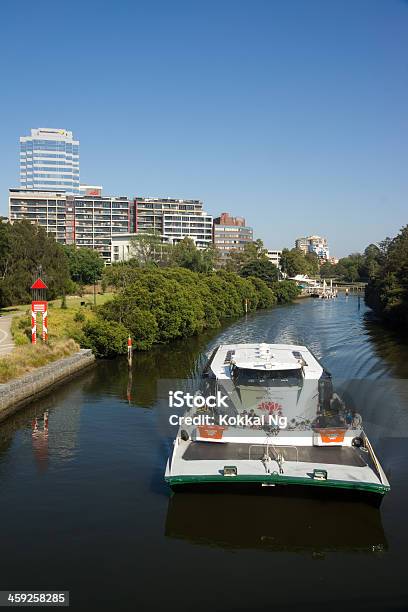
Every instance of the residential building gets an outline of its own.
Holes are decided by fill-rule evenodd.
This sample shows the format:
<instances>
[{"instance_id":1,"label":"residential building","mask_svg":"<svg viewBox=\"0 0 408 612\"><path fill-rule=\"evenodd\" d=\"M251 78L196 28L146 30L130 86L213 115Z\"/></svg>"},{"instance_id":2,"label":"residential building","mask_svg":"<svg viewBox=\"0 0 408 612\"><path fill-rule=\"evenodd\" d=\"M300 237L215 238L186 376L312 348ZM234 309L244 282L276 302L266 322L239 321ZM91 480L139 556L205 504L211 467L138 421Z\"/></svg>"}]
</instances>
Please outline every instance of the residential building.
<instances>
[{"instance_id":1,"label":"residential building","mask_svg":"<svg viewBox=\"0 0 408 612\"><path fill-rule=\"evenodd\" d=\"M227 213L222 213L220 217L214 218L213 235L214 246L219 250L219 263L221 266L226 264L229 255L234 252L242 252L246 244L253 241L253 229L245 225L245 219L241 217L233 217Z\"/></svg>"},{"instance_id":2,"label":"residential building","mask_svg":"<svg viewBox=\"0 0 408 612\"><path fill-rule=\"evenodd\" d=\"M79 194L80 182L79 153L79 140L74 140L72 132L64 129L42 128L31 129L31 136L20 136L20 185L22 189L33 189L39 191L47 190L56 191L65 191L70 194Z\"/></svg>"},{"instance_id":3,"label":"residential building","mask_svg":"<svg viewBox=\"0 0 408 612\"><path fill-rule=\"evenodd\" d=\"M307 237L300 237L302 238L297 238L295 241L295 248L301 250L305 253L307 253L309 249L309 238Z\"/></svg>"},{"instance_id":4,"label":"residential building","mask_svg":"<svg viewBox=\"0 0 408 612\"><path fill-rule=\"evenodd\" d=\"M187 237L191 238L199 249L204 248L212 243L212 233L213 217L205 212L201 201L166 198L151 198L135 197L134 206L131 218L131 225L134 232L149 233L154 233L167 239L172 243L176 243Z\"/></svg>"},{"instance_id":5,"label":"residential building","mask_svg":"<svg viewBox=\"0 0 408 612\"><path fill-rule=\"evenodd\" d=\"M267 252L267 256L270 261L279 269L280 269L280 260L282 252L282 250L268 250Z\"/></svg>"},{"instance_id":6,"label":"residential building","mask_svg":"<svg viewBox=\"0 0 408 612\"><path fill-rule=\"evenodd\" d=\"M74 233L73 240L78 246L91 248L99 252L108 264L111 259L111 242L113 234L129 233L130 229L130 214L131 202L125 197L113 197L83 196L71 197L67 196L67 208L73 208Z\"/></svg>"},{"instance_id":7,"label":"residential building","mask_svg":"<svg viewBox=\"0 0 408 612\"><path fill-rule=\"evenodd\" d=\"M328 243L327 239L316 235L311 236L296 238L295 244L296 248L301 250L305 253L309 252L314 253L318 256L320 260L329 260L329 252Z\"/></svg>"},{"instance_id":8,"label":"residential building","mask_svg":"<svg viewBox=\"0 0 408 612\"><path fill-rule=\"evenodd\" d=\"M9 219L11 223L25 219L29 220L33 224L37 224L41 226L60 243L66 243L67 234L66 215L66 195L64 191L59 192L50 190L34 191L19 189L9 189Z\"/></svg>"},{"instance_id":9,"label":"residential building","mask_svg":"<svg viewBox=\"0 0 408 612\"><path fill-rule=\"evenodd\" d=\"M10 222L27 219L32 223L41 225L49 233L55 237L58 242L65 244L72 244L97 250L108 264L111 259L111 243L113 234L129 233L130 229L131 209L134 205L125 197L73 196L61 191L40 191L16 189L9 189L9 216Z\"/></svg>"}]
</instances>

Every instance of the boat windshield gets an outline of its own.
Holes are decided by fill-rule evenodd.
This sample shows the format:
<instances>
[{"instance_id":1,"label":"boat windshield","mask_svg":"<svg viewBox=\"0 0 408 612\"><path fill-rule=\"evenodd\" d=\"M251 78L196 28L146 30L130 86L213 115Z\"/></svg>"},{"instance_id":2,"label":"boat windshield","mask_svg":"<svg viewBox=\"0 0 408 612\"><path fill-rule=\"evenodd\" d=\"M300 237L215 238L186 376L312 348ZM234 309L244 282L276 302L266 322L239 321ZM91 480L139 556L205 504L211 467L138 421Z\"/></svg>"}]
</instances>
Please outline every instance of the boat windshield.
<instances>
[{"instance_id":1,"label":"boat windshield","mask_svg":"<svg viewBox=\"0 0 408 612\"><path fill-rule=\"evenodd\" d=\"M270 386L301 386L303 382L302 368L277 370L261 370L246 368L242 368L234 366L232 373L232 378L235 385L238 386L242 385L245 386L255 385Z\"/></svg>"}]
</instances>

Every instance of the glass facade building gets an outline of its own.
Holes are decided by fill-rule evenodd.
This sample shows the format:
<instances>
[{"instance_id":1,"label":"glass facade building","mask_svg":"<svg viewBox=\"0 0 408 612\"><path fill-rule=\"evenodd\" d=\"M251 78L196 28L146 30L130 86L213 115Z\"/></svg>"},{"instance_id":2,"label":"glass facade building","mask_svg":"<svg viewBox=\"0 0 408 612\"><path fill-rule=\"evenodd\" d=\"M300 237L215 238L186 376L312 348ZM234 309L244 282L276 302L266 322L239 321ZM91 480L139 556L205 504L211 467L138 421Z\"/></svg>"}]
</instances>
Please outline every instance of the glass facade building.
<instances>
[{"instance_id":1,"label":"glass facade building","mask_svg":"<svg viewBox=\"0 0 408 612\"><path fill-rule=\"evenodd\" d=\"M79 144L79 140L74 140L72 132L64 129L43 128L31 129L31 136L20 136L20 185L22 189L66 191L66 193L75 195L80 193Z\"/></svg>"}]
</instances>

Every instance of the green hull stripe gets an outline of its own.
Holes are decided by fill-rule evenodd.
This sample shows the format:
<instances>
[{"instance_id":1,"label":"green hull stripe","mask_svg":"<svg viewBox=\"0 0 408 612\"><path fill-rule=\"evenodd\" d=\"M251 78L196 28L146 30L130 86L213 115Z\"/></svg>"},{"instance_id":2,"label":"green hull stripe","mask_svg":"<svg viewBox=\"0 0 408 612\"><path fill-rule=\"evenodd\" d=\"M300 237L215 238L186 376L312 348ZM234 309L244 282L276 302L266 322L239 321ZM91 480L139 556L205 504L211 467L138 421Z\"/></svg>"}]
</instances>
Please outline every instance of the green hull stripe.
<instances>
[{"instance_id":1,"label":"green hull stripe","mask_svg":"<svg viewBox=\"0 0 408 612\"><path fill-rule=\"evenodd\" d=\"M222 475L194 475L176 476L164 477L170 487L188 484L219 483L227 484L240 483L278 484L283 485L301 485L325 487L365 491L378 493L383 495L389 491L391 487L381 484L332 480L315 480L310 478L300 477L281 476L272 474L268 477L253 475L242 475L226 477Z\"/></svg>"}]
</instances>

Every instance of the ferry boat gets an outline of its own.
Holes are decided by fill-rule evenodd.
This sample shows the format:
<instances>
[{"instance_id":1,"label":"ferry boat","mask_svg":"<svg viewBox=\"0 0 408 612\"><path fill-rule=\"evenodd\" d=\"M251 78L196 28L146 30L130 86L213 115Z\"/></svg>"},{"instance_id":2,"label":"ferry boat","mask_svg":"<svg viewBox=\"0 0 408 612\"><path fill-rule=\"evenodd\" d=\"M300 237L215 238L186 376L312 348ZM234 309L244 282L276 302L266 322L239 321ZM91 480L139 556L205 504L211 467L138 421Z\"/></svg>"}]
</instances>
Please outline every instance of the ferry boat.
<instances>
[{"instance_id":1,"label":"ferry boat","mask_svg":"<svg viewBox=\"0 0 408 612\"><path fill-rule=\"evenodd\" d=\"M204 487L250 488L290 486L338 489L371 494L379 502L390 489L390 485L363 427L361 416L352 408L347 406L334 390L331 376L306 346L257 343L253 344L229 344L216 347L203 371L203 383L195 398L194 406L188 409L182 419L166 468L165 479L173 490Z\"/></svg>"}]
</instances>

